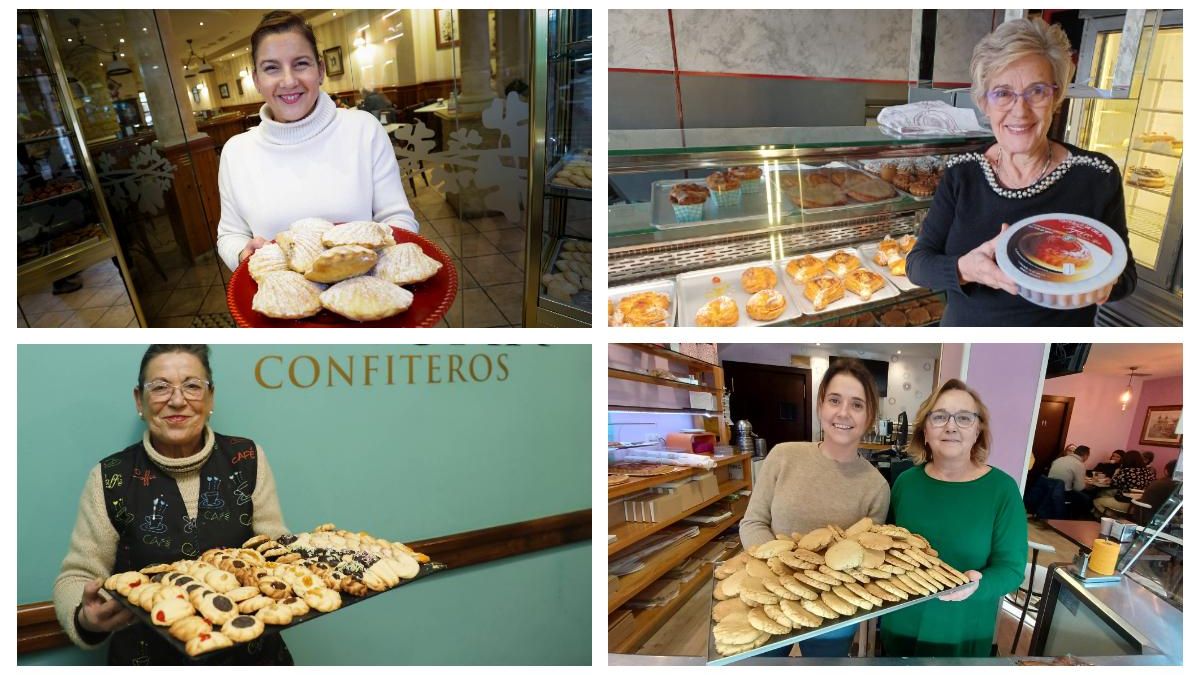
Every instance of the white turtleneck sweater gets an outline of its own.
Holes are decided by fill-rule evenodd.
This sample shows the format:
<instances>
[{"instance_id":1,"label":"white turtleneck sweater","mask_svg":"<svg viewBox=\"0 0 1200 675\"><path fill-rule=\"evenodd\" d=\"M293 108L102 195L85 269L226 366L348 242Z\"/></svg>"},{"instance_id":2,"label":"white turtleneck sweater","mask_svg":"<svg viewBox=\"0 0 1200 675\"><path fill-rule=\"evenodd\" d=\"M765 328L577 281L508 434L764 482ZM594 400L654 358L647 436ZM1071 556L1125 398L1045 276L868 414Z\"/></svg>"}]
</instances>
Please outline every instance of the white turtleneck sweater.
<instances>
[{"instance_id":1,"label":"white turtleneck sweater","mask_svg":"<svg viewBox=\"0 0 1200 675\"><path fill-rule=\"evenodd\" d=\"M376 118L365 111L338 109L328 95L320 94L313 112L303 119L289 123L275 122L266 103L260 110L261 124L228 140L221 153L219 175L221 210L217 244L219 256L231 270L237 268L239 254L254 235L270 240L296 220L314 216L337 222L368 220L387 223L416 232L420 228L406 198L395 154L386 132Z\"/></svg>"},{"instance_id":2,"label":"white turtleneck sweater","mask_svg":"<svg viewBox=\"0 0 1200 675\"><path fill-rule=\"evenodd\" d=\"M94 648L104 643L90 644L82 640L74 624L74 612L81 601L84 585L94 579L105 579L113 573L119 537L108 516L100 465L96 462L88 476L81 497L77 520L71 536L70 547L55 583L53 596L57 618L70 639L81 648ZM216 440L211 429L206 427L205 443L197 454L178 459L167 457L157 452L151 444L148 431L143 436L142 447L156 467L175 480L189 517L194 519L198 511L200 469L211 454ZM257 465L255 489L252 494L254 533L276 537L288 532L283 520L274 478L261 447L257 447ZM229 546L237 546L242 542L230 542Z\"/></svg>"}]
</instances>

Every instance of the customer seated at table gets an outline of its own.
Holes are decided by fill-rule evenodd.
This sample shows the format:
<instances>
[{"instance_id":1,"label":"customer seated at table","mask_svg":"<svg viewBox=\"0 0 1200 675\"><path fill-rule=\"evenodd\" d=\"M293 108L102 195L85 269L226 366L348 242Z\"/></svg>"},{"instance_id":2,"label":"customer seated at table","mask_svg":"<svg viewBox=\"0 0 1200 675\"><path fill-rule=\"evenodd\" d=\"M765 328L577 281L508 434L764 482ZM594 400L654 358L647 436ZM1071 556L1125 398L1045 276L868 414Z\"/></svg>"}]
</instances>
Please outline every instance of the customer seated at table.
<instances>
[{"instance_id":1,"label":"customer seated at table","mask_svg":"<svg viewBox=\"0 0 1200 675\"><path fill-rule=\"evenodd\" d=\"M1146 466L1152 466L1155 458L1155 453L1151 451L1142 451L1141 454L1143 459Z\"/></svg>"},{"instance_id":2,"label":"customer seated at table","mask_svg":"<svg viewBox=\"0 0 1200 675\"><path fill-rule=\"evenodd\" d=\"M1085 445L1074 446L1071 453L1055 460L1049 469L1048 478L1062 480L1064 487L1064 496L1068 518L1074 519L1085 516L1090 512L1092 506L1091 499L1082 491L1087 487L1085 463L1090 453L1090 448Z\"/></svg>"},{"instance_id":3,"label":"customer seated at table","mask_svg":"<svg viewBox=\"0 0 1200 675\"><path fill-rule=\"evenodd\" d=\"M1141 499L1137 500L1147 505L1149 514L1153 515L1170 496L1180 482L1173 478L1176 466L1176 460L1170 460L1165 467L1165 476L1154 481L1145 488Z\"/></svg>"},{"instance_id":4,"label":"customer seated at table","mask_svg":"<svg viewBox=\"0 0 1200 675\"><path fill-rule=\"evenodd\" d=\"M1130 451L1124 454L1120 468L1116 470L1112 480L1112 485L1116 490L1116 494L1098 497L1094 502L1096 510L1102 513L1106 510L1127 513L1130 507L1130 503L1123 493L1133 490L1144 490L1156 477L1152 467L1145 466L1143 457L1138 451Z\"/></svg>"},{"instance_id":5,"label":"customer seated at table","mask_svg":"<svg viewBox=\"0 0 1200 675\"><path fill-rule=\"evenodd\" d=\"M1116 470L1120 465L1121 460L1124 454L1123 450L1118 449L1113 451L1108 461L1096 464L1092 469L1092 474L1102 474L1106 477L1111 478Z\"/></svg>"}]
</instances>

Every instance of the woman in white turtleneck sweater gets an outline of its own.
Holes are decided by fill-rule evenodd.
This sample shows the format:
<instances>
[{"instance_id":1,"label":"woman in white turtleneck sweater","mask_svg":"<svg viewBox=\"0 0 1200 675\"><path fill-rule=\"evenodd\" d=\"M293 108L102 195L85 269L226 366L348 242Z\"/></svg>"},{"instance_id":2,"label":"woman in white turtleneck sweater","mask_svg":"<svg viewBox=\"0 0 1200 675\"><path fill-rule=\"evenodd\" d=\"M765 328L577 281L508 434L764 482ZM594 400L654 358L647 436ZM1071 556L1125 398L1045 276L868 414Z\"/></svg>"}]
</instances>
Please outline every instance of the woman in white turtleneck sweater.
<instances>
[{"instance_id":1,"label":"woman in white turtleneck sweater","mask_svg":"<svg viewBox=\"0 0 1200 675\"><path fill-rule=\"evenodd\" d=\"M364 111L339 109L320 89L325 73L311 28L297 15L278 10L267 15L251 36L254 86L264 98L260 125L227 141L222 151L219 175L221 210L217 245L219 254L230 270L296 220L316 216L335 222L366 220L386 223L416 232L419 226L407 200L391 143L380 122Z\"/></svg>"}]
</instances>

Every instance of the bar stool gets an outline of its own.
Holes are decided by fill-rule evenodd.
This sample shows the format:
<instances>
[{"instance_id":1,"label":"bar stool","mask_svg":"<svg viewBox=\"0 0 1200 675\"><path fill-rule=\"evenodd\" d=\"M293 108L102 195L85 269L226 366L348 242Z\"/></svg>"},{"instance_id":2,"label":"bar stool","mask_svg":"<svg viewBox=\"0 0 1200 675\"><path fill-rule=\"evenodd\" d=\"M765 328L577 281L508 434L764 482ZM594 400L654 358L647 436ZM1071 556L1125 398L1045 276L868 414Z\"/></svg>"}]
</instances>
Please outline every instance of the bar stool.
<instances>
[{"instance_id":1,"label":"bar stool","mask_svg":"<svg viewBox=\"0 0 1200 675\"><path fill-rule=\"evenodd\" d=\"M1039 553L1056 553L1056 548L1050 545L1028 540L1027 543L1032 552L1031 562L1027 564L1025 583L1027 587L1018 587L1017 592L1024 590L1025 596L1010 652L1015 655L1018 642L1024 627L1024 620L1029 611L1029 607L1032 597L1042 598L1042 594L1040 590L1035 593L1034 588L1044 589L1045 583L1046 567L1037 565ZM1016 592L1014 592L1013 597L1014 605Z\"/></svg>"}]
</instances>

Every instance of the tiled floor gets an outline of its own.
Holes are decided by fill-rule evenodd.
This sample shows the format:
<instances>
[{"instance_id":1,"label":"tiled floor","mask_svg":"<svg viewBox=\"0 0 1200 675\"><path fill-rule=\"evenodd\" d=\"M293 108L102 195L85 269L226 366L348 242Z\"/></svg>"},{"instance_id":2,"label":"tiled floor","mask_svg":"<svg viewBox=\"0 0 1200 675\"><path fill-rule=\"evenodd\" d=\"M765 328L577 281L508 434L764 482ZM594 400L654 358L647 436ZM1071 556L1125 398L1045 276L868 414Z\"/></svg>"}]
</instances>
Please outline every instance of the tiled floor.
<instances>
[{"instance_id":1,"label":"tiled floor","mask_svg":"<svg viewBox=\"0 0 1200 675\"><path fill-rule=\"evenodd\" d=\"M453 208L438 192L422 185L410 203L421 226L420 233L442 248L453 259L460 282L458 296L441 324L446 327L519 327L522 323L525 235L524 228L497 215L460 221ZM181 259L168 222L161 218L149 227L148 237L167 278L146 266L138 278L147 279L138 289L143 312L151 327L217 327L234 325L225 301L225 289L230 273L211 251L198 257L192 264ZM19 298L18 326L58 327L63 326L100 327L138 325L116 266L107 260L83 272L84 287L79 291L59 296L52 295L49 288ZM133 264L145 265L146 258L134 253Z\"/></svg>"}]
</instances>

